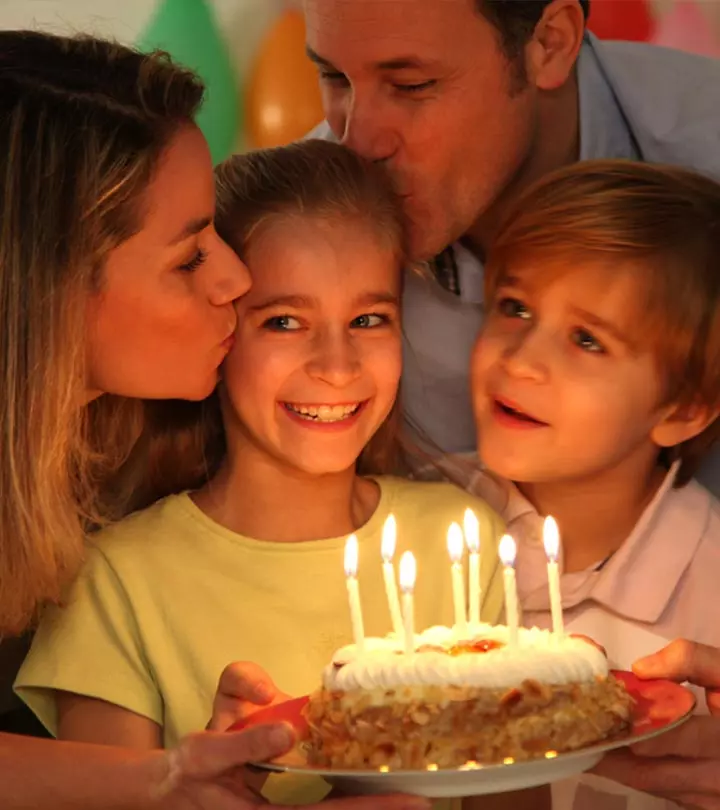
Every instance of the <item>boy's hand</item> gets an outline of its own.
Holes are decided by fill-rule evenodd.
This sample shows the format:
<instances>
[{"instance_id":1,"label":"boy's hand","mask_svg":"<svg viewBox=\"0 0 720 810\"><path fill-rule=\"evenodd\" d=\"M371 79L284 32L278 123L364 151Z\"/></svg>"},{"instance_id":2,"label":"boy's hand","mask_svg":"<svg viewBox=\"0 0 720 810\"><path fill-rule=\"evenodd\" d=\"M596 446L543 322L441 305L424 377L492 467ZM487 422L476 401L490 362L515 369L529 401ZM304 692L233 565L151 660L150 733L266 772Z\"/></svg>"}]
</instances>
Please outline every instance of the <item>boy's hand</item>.
<instances>
[{"instance_id":1,"label":"boy's hand","mask_svg":"<svg viewBox=\"0 0 720 810\"><path fill-rule=\"evenodd\" d=\"M227 666L222 672L213 705L213 715L207 727L208 731L225 731L236 722L249 716L262 708L289 700L290 696L278 690L270 677L262 668L251 662L235 662Z\"/></svg>"},{"instance_id":2,"label":"boy's hand","mask_svg":"<svg viewBox=\"0 0 720 810\"><path fill-rule=\"evenodd\" d=\"M653 655L639 661L632 667L636 675L645 678L665 678L679 682L687 681L706 690L706 700L710 716L694 717L678 729L633 747L609 754L599 763L594 772L642 791L665 798L684 806L713 810L720 809L720 649L684 640L677 640Z\"/></svg>"}]
</instances>

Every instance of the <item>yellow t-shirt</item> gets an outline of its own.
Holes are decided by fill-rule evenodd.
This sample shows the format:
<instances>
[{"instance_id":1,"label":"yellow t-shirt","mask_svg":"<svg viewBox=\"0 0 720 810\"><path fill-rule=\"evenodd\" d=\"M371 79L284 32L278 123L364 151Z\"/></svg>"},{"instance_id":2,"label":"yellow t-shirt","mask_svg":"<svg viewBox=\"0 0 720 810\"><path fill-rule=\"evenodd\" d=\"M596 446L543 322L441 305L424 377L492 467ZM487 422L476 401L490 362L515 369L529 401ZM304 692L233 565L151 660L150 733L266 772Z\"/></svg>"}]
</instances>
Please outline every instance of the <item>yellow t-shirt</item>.
<instances>
[{"instance_id":1,"label":"yellow t-shirt","mask_svg":"<svg viewBox=\"0 0 720 810\"><path fill-rule=\"evenodd\" d=\"M345 537L297 543L264 542L238 535L208 518L186 494L169 497L101 532L93 542L86 563L66 607L50 609L44 617L15 685L18 693L53 734L57 728L55 689L97 698L124 707L163 726L164 746L171 747L184 735L206 727L221 670L231 661L250 660L265 668L282 691L299 696L316 688L334 650L353 640L343 565ZM461 522L465 508L470 506L480 519L482 546L483 619L497 622L502 608L502 587L496 551L503 522L487 505L452 484L416 482L386 477L377 479L381 490L378 507L368 522L356 532L359 543L359 583L366 635L385 635L391 628L382 575L380 549L382 525L390 512L396 516L398 528L396 561L404 550L412 550L417 558L416 627L452 623L451 576L445 537L451 520Z\"/></svg>"}]
</instances>

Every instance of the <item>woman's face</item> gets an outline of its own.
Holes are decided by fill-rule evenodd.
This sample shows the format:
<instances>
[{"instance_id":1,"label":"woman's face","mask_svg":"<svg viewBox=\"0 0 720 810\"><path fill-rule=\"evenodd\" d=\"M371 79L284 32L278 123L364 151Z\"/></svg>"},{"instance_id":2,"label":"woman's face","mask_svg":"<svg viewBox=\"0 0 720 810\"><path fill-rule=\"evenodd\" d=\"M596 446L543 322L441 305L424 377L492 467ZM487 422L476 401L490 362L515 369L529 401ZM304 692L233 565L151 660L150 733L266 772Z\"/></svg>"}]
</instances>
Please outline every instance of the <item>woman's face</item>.
<instances>
[{"instance_id":1,"label":"woman's face","mask_svg":"<svg viewBox=\"0 0 720 810\"><path fill-rule=\"evenodd\" d=\"M206 141L198 128L188 125L171 141L143 201L145 217L141 230L114 250L107 259L101 289L90 298L88 308L88 397L104 393L143 398L200 400L210 394L217 382L219 367L232 345L236 319L233 301L247 291L251 282L246 268L214 230L215 194L212 164Z\"/></svg>"}]
</instances>

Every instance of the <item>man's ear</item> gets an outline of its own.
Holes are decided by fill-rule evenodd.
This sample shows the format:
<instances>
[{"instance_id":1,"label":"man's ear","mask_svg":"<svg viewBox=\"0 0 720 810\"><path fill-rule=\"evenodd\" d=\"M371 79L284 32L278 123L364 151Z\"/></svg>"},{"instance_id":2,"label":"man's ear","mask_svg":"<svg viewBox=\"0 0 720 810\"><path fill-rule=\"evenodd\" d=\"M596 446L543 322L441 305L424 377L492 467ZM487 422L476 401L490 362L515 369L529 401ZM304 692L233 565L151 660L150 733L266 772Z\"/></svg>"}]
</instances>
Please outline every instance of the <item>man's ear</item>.
<instances>
[{"instance_id":1,"label":"man's ear","mask_svg":"<svg viewBox=\"0 0 720 810\"><path fill-rule=\"evenodd\" d=\"M674 447L692 439L699 435L720 416L720 406L712 407L698 402L688 405L673 405L668 407L652 431L651 436L654 443L660 447Z\"/></svg>"},{"instance_id":2,"label":"man's ear","mask_svg":"<svg viewBox=\"0 0 720 810\"><path fill-rule=\"evenodd\" d=\"M585 18L578 0L554 0L545 9L525 50L527 70L531 81L539 90L554 90L564 85L570 76L578 57L585 30Z\"/></svg>"}]
</instances>

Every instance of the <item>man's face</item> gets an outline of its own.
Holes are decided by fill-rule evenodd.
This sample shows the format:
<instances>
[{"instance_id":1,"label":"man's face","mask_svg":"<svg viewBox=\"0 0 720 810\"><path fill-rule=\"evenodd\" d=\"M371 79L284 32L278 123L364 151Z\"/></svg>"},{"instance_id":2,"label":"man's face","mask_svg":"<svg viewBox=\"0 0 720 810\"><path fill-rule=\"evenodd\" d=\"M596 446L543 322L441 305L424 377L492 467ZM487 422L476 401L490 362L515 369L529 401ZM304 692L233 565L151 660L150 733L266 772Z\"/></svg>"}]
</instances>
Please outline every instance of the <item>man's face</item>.
<instances>
[{"instance_id":1,"label":"man's face","mask_svg":"<svg viewBox=\"0 0 720 810\"><path fill-rule=\"evenodd\" d=\"M367 159L386 161L403 196L411 226L411 248L416 258L430 259L453 241L466 234L518 173L530 152L536 125L537 91L519 82L517 68L504 56L497 31L476 9L472 0L305 0L308 49L319 70L326 116L335 136Z\"/></svg>"}]
</instances>

